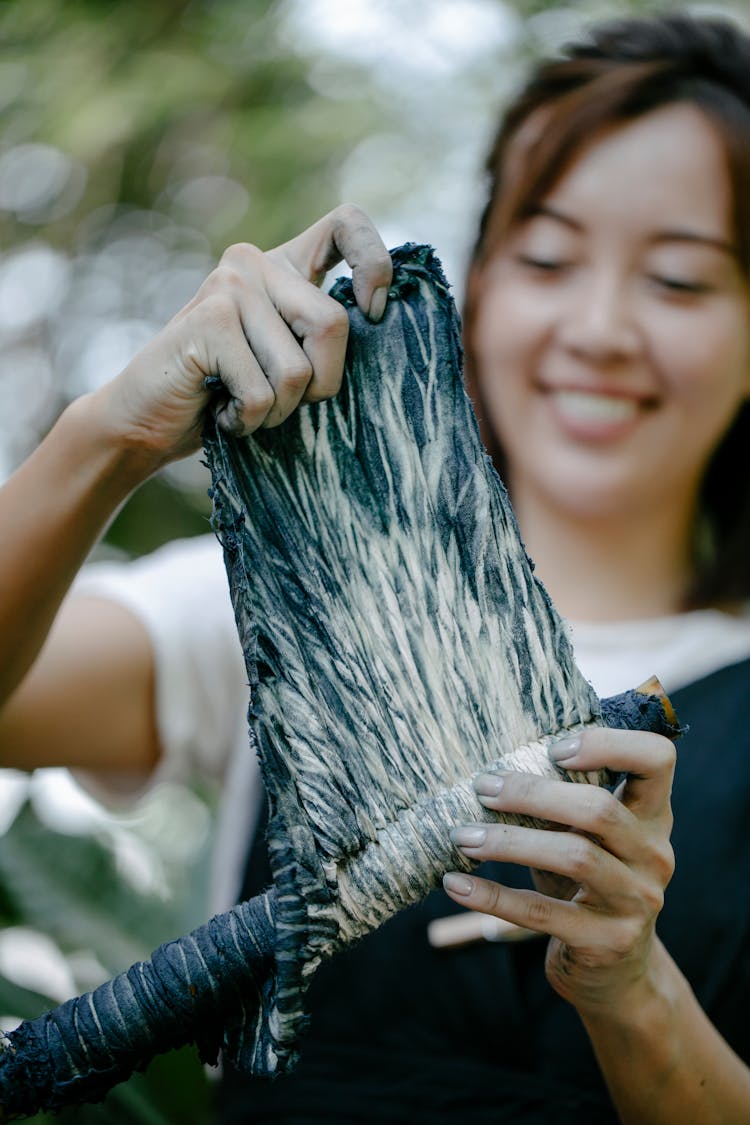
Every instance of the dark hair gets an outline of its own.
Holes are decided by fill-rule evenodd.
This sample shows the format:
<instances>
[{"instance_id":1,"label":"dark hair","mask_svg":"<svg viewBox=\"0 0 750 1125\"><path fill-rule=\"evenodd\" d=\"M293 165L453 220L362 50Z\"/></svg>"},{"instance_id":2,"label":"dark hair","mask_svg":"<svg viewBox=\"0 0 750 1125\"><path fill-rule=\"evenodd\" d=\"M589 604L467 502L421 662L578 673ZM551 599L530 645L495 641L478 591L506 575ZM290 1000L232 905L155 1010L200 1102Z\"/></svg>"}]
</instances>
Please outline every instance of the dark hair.
<instances>
[{"instance_id":1,"label":"dark hair","mask_svg":"<svg viewBox=\"0 0 750 1125\"><path fill-rule=\"evenodd\" d=\"M503 119L486 163L491 185L471 258L464 313L467 389L477 407L486 446L502 474L504 458L498 439L482 419L484 405L471 340L482 283L481 271L511 229L533 212L584 148L605 130L673 102L689 101L706 113L723 141L733 197L733 223L739 266L750 281L750 38L730 23L675 14L657 18L622 19L593 27L584 41L566 47L560 57L541 63ZM694 563L695 583L686 600L690 608L750 597L750 406L745 402L715 452L702 481L700 515L702 550L697 542ZM539 110L544 112L543 128L523 130Z\"/></svg>"}]
</instances>

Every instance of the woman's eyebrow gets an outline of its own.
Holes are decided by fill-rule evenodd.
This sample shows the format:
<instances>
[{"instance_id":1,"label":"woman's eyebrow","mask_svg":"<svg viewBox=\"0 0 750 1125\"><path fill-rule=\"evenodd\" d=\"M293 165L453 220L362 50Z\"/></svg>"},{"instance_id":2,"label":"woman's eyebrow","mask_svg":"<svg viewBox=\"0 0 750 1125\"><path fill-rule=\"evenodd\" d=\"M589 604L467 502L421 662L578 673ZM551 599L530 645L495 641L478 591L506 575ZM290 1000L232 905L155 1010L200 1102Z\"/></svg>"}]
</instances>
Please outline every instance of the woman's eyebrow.
<instances>
[{"instance_id":1,"label":"woman's eyebrow","mask_svg":"<svg viewBox=\"0 0 750 1125\"><path fill-rule=\"evenodd\" d=\"M532 208L529 213L529 218L540 217L546 217L554 220L564 225L577 233L583 233L584 227L582 223L572 217L557 209L545 204L540 204Z\"/></svg>"},{"instance_id":2,"label":"woman's eyebrow","mask_svg":"<svg viewBox=\"0 0 750 1125\"><path fill-rule=\"evenodd\" d=\"M736 246L727 239L687 229L676 228L656 232L651 239L652 243L677 242L709 246L726 253L733 257L737 256L738 250Z\"/></svg>"},{"instance_id":3,"label":"woman's eyebrow","mask_svg":"<svg viewBox=\"0 0 750 1125\"><path fill-rule=\"evenodd\" d=\"M736 245L725 238L686 228L668 228L663 230L656 231L650 238L651 244L659 244L667 242L679 242L712 247L731 256L736 258L738 254L738 249ZM583 223L562 211L547 204L539 204L529 211L529 218L542 217L549 218L565 226L576 233L584 233L585 227Z\"/></svg>"}]
</instances>

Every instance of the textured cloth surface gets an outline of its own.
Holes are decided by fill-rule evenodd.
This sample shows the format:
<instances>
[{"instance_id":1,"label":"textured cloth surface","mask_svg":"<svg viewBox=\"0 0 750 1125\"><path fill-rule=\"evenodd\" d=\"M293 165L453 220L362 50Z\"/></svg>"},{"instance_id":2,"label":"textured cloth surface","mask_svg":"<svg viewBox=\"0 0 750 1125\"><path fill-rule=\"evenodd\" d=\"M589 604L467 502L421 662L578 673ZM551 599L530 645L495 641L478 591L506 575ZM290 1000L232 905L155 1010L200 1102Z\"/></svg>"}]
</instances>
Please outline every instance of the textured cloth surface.
<instances>
[{"instance_id":1,"label":"textured cloth surface","mask_svg":"<svg viewBox=\"0 0 750 1125\"><path fill-rule=\"evenodd\" d=\"M291 1062L304 1021L303 992L319 962L426 895L449 868L471 865L449 842L448 828L459 821L493 819L472 793L472 776L481 769L514 768L560 777L546 755L550 737L602 720L597 696L575 666L568 634L526 557L504 488L482 447L473 410L463 390L458 318L439 265L429 247L408 246L394 252L394 280L385 319L374 326L355 308L351 282L341 281L333 292L350 310L351 330L344 385L335 399L296 411L284 425L236 442L213 430L205 442L214 479L215 524L223 544L252 693L251 730L261 758L271 809L268 837L273 879L278 892L276 990L272 1010L263 1009L255 1035L229 1047L229 1056L242 1066L272 1073ZM633 722L645 724L635 705Z\"/></svg>"}]
</instances>

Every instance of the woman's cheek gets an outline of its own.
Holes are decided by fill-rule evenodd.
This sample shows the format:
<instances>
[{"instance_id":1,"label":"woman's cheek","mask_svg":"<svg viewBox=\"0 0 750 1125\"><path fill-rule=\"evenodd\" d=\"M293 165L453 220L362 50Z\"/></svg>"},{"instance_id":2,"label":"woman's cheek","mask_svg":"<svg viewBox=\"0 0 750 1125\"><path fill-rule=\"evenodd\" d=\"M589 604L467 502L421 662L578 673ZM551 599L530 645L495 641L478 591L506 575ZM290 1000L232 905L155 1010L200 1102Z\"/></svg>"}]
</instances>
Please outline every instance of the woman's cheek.
<instances>
[{"instance_id":1,"label":"woman's cheek","mask_svg":"<svg viewBox=\"0 0 750 1125\"><path fill-rule=\"evenodd\" d=\"M510 278L501 284L497 283L483 296L476 320L474 342L476 355L481 367L489 372L494 368L516 365L533 356L549 327L551 317L548 302L521 282L513 284Z\"/></svg>"},{"instance_id":2,"label":"woman's cheek","mask_svg":"<svg viewBox=\"0 0 750 1125\"><path fill-rule=\"evenodd\" d=\"M710 302L703 310L682 310L668 320L664 317L654 334L654 355L655 365L663 377L665 393L684 411L686 427L702 437L701 445L712 445L726 429L750 391L750 325L746 316L741 315L734 302Z\"/></svg>"}]
</instances>

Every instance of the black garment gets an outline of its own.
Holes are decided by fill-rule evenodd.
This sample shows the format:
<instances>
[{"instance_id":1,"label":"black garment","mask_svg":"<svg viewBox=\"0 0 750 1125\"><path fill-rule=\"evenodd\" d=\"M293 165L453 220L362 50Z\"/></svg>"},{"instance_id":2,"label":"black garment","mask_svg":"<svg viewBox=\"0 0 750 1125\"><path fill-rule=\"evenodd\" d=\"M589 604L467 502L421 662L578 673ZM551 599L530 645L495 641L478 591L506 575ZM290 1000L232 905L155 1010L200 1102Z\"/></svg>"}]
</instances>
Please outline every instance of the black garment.
<instances>
[{"instance_id":1,"label":"black garment","mask_svg":"<svg viewBox=\"0 0 750 1125\"><path fill-rule=\"evenodd\" d=\"M318 1122L406 1122L433 1125L464 1120L521 1125L608 1125L617 1121L587 1037L574 1010L551 990L544 977L545 938L514 944L485 944L447 951L432 950L426 940L427 921L459 909L439 890L423 903L400 914L318 971L308 996L311 1025L301 1045L301 1060L294 1074L267 1081L227 1071L222 1087L219 1120L223 1125L274 1122L296 1125ZM691 727L679 744L674 792L676 869L657 931L718 1029L742 1058L750 1062L750 957L750 832L745 828L750 810L750 742L745 711L750 697L750 660L718 672L671 695L681 721ZM262 839L256 839L247 867L243 897L257 893L270 879ZM488 863L484 871L511 886L531 886L526 868Z\"/></svg>"}]
</instances>

